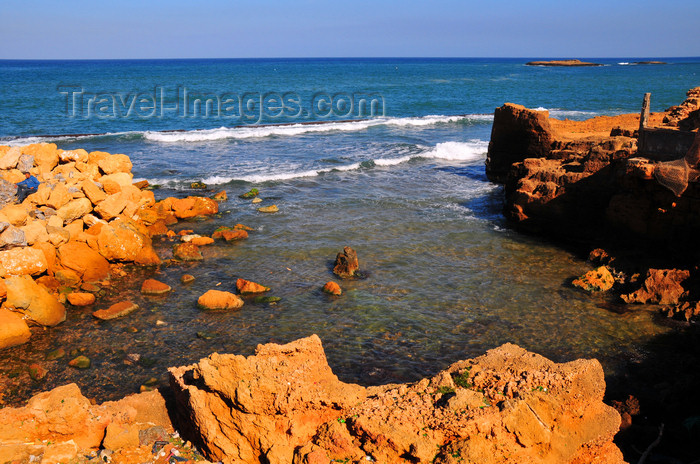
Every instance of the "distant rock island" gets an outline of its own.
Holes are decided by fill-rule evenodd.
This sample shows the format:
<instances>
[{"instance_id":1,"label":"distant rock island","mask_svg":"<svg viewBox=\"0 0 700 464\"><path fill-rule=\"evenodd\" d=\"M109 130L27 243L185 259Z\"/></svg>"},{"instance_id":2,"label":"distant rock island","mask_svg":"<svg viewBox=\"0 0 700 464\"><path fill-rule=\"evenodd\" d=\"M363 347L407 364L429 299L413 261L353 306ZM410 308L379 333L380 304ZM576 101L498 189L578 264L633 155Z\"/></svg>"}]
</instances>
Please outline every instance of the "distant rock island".
<instances>
[{"instance_id":1,"label":"distant rock island","mask_svg":"<svg viewBox=\"0 0 700 464\"><path fill-rule=\"evenodd\" d=\"M531 66L560 66L565 67L588 66L602 66L602 64L588 62L584 62L580 60L576 59L571 59L567 60L561 60L539 61L531 61L526 63L526 65Z\"/></svg>"},{"instance_id":2,"label":"distant rock island","mask_svg":"<svg viewBox=\"0 0 700 464\"><path fill-rule=\"evenodd\" d=\"M633 63L633 64L642 65L659 65L668 64L668 63L661 61L638 61Z\"/></svg>"}]
</instances>

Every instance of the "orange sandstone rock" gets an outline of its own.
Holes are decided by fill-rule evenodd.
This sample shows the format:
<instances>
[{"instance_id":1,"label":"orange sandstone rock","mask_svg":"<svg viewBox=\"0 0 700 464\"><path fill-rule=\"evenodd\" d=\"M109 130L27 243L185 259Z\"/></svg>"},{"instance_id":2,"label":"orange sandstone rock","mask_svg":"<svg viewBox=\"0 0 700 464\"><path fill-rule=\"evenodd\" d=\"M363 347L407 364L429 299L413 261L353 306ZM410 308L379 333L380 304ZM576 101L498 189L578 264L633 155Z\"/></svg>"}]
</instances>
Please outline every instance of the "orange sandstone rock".
<instances>
[{"instance_id":1,"label":"orange sandstone rock","mask_svg":"<svg viewBox=\"0 0 700 464\"><path fill-rule=\"evenodd\" d=\"M191 243L198 246L205 246L214 243L214 239L210 237L199 236L201 237L196 237L189 241Z\"/></svg>"},{"instance_id":2,"label":"orange sandstone rock","mask_svg":"<svg viewBox=\"0 0 700 464\"><path fill-rule=\"evenodd\" d=\"M587 273L571 282L574 286L590 292L597 291L606 291L611 289L615 282L614 278L607 267L608 266L601 266Z\"/></svg>"},{"instance_id":3,"label":"orange sandstone rock","mask_svg":"<svg viewBox=\"0 0 700 464\"><path fill-rule=\"evenodd\" d=\"M261 293L266 292L270 290L270 288L257 283L240 278L238 278L236 284L238 291L242 294L246 294Z\"/></svg>"},{"instance_id":4,"label":"orange sandstone rock","mask_svg":"<svg viewBox=\"0 0 700 464\"><path fill-rule=\"evenodd\" d=\"M84 282L94 282L103 280L109 277L110 273L109 262L104 257L84 243L71 240L57 249L58 253L58 260L61 266L76 271Z\"/></svg>"},{"instance_id":5,"label":"orange sandstone rock","mask_svg":"<svg viewBox=\"0 0 700 464\"><path fill-rule=\"evenodd\" d=\"M244 302L240 297L232 293L223 291L213 290L209 290L198 298L198 304L202 309L221 310L228 310L237 309L243 306Z\"/></svg>"},{"instance_id":6,"label":"orange sandstone rock","mask_svg":"<svg viewBox=\"0 0 700 464\"><path fill-rule=\"evenodd\" d=\"M125 316L137 310L139 307L138 305L130 301L124 301L115 304L106 309L104 309L93 312L93 316L99 319L104 320L109 320Z\"/></svg>"},{"instance_id":7,"label":"orange sandstone rock","mask_svg":"<svg viewBox=\"0 0 700 464\"><path fill-rule=\"evenodd\" d=\"M70 304L74 306L86 306L90 305L94 303L96 299L94 294L85 292L72 292L67 295L67 299Z\"/></svg>"},{"instance_id":8,"label":"orange sandstone rock","mask_svg":"<svg viewBox=\"0 0 700 464\"><path fill-rule=\"evenodd\" d=\"M3 307L0 307L0 349L7 348L25 343L30 340L31 333L27 324L20 314L9 310Z\"/></svg>"},{"instance_id":9,"label":"orange sandstone rock","mask_svg":"<svg viewBox=\"0 0 700 464\"><path fill-rule=\"evenodd\" d=\"M228 242L231 241L235 241L244 239L248 238L248 233L244 230L226 230L221 233L221 237Z\"/></svg>"},{"instance_id":10,"label":"orange sandstone rock","mask_svg":"<svg viewBox=\"0 0 700 464\"><path fill-rule=\"evenodd\" d=\"M330 281L323 286L323 291L327 293L332 295L339 296L343 293L340 287L336 282Z\"/></svg>"},{"instance_id":11,"label":"orange sandstone rock","mask_svg":"<svg viewBox=\"0 0 700 464\"><path fill-rule=\"evenodd\" d=\"M164 283L154 279L146 279L143 283L141 289L141 293L151 295L165 294L173 289L170 286Z\"/></svg>"},{"instance_id":12,"label":"orange sandstone rock","mask_svg":"<svg viewBox=\"0 0 700 464\"><path fill-rule=\"evenodd\" d=\"M6 304L20 310L31 320L43 326L55 326L66 320L66 314L65 307L52 295L43 286L39 285L29 276L15 276L5 279L7 290Z\"/></svg>"},{"instance_id":13,"label":"orange sandstone rock","mask_svg":"<svg viewBox=\"0 0 700 464\"><path fill-rule=\"evenodd\" d=\"M198 246L194 244L189 242L187 242L178 244L173 247L173 256L177 259L187 261L202 260L203 258Z\"/></svg>"}]
</instances>

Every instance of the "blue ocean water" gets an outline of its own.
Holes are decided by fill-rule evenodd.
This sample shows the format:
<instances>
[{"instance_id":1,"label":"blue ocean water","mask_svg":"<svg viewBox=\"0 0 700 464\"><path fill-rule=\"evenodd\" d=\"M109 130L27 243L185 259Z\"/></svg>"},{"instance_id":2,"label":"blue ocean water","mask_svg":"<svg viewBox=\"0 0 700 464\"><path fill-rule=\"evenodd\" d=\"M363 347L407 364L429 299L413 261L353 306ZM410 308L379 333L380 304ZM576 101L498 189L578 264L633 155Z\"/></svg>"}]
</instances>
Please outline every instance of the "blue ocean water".
<instances>
[{"instance_id":1,"label":"blue ocean water","mask_svg":"<svg viewBox=\"0 0 700 464\"><path fill-rule=\"evenodd\" d=\"M257 343L284 342L313 333L320 334L333 369L345 380L366 383L414 380L505 342L513 342L558 360L597 356L610 374L626 361L644 356L644 342L668 329L644 309L618 314L606 310L607 296L582 294L565 283L588 269L583 259L553 245L511 231L501 216L502 189L486 180L483 168L494 108L508 101L548 110L556 118L582 119L598 115L638 112L644 92L652 92L652 112L683 102L687 89L700 85L700 58L667 59L668 65L633 65L641 59L597 59L606 66L586 68L525 67L526 59L299 59L106 61L0 61L0 144L24 144L47 140L65 149L82 148L130 155L135 177L159 185L155 197L195 194L189 183L204 180L210 192L226 189L230 197L217 218L177 225L207 235L220 225L247 224L255 229L247 241L233 245L219 244L204 248L205 261L198 265L170 265L158 270L137 270L100 304L131 297L143 308L135 316L104 324L93 323L89 311L72 309L65 324L34 334L31 343L12 350L0 372L7 373L31 361L43 361L43 352L54 347L85 348L96 368L78 372L60 364L52 365L46 386L76 380L92 397L113 398L138 387L139 378L164 377L165 367L195 361L213 351L250 354ZM205 313L196 308L196 298L210 288L233 290L239 276L268 285L282 301L273 306L249 302L237 313ZM318 289L334 276L328 271L331 260L347 244L357 249L366 279L343 282L344 296L331 300ZM164 299L143 298L139 292L139 276L157 278L174 286L175 292ZM281 212L268 216L235 195L259 187L264 205L277 204ZM125 367L124 353L137 353L155 361L147 367ZM156 239L155 246L163 258L170 257L172 242ZM14 391L17 398L27 397L33 384L18 382ZM178 282L184 271L198 278L187 288ZM202 331L216 333L215 337L196 337Z\"/></svg>"}]
</instances>

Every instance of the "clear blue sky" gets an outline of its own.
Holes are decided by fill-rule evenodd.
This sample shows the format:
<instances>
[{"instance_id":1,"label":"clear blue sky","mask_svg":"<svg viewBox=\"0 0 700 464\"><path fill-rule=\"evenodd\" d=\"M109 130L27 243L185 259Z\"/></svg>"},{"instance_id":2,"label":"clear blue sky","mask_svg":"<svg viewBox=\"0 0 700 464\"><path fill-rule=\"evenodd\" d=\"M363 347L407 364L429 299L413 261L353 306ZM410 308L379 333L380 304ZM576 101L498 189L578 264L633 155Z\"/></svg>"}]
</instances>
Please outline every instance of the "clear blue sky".
<instances>
[{"instance_id":1,"label":"clear blue sky","mask_svg":"<svg viewBox=\"0 0 700 464\"><path fill-rule=\"evenodd\" d=\"M178 0L136 0L112 1L0 0L0 59L188 58L205 57L614 57L700 56L700 1L696 0L577 0L516 1L512 0L433 0L429 1L359 0L334 1L330 0L204 0L199 2Z\"/></svg>"}]
</instances>

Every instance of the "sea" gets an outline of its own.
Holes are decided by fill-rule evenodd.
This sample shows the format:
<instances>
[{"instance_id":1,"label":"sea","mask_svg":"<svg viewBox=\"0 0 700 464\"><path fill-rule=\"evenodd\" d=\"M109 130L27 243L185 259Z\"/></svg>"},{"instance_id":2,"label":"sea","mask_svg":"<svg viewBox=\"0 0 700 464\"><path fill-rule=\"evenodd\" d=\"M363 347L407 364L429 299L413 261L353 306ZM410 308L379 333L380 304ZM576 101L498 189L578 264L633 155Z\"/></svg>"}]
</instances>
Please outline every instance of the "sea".
<instances>
[{"instance_id":1,"label":"sea","mask_svg":"<svg viewBox=\"0 0 700 464\"><path fill-rule=\"evenodd\" d=\"M200 263L169 262L175 241L156 237L153 244L165 263L158 268L126 267L102 292L93 308L69 308L66 322L54 328L34 328L30 343L1 351L0 375L5 403L19 403L37 391L76 381L86 395L101 401L167 383L167 367L194 363L214 352L250 355L260 343L284 343L316 333L321 339L331 367L341 380L366 385L414 381L505 343L514 343L557 361L597 357L608 376L623 375L626 364L643 361L650 342L675 328L650 306L623 307L610 295L585 293L570 286L571 279L591 269L584 252L515 231L502 217L503 188L486 180L484 166L495 108L508 101L547 110L552 117L574 119L639 111L644 93L651 92L651 111L661 111L684 100L687 89L700 85L700 58L664 58L662 65L635 64L652 58L588 59L604 66L567 68L525 66L528 59L352 58L344 59L236 59L53 61L0 61L0 145L52 142L60 148L129 154L135 180L148 179L157 199L228 192L217 216L176 224L175 229L210 235L217 227L241 223L253 228L247 240L206 246ZM281 298L275 304L247 298L244 306L235 312L209 312L197 308L196 299L208 289L233 291L239 277L272 287L268 295ZM347 245L358 252L362 278L340 281L331 273L334 257ZM91 312L128 298L141 308L125 318L104 322L93 319ZM138 290L144 278L156 278L174 287L172 293L160 297L143 297ZM344 293L339 298L324 294L320 288L329 280L339 281ZM28 366L35 362L49 371L40 383L28 378ZM79 353L93 362L86 371L68 367L68 361ZM259 189L260 204L237 197L252 188ZM274 214L259 213L256 208L276 204L280 211ZM47 361L47 353L60 348L66 356ZM195 275L193 284L179 283L184 273ZM206 189L192 189L192 182L204 182Z\"/></svg>"}]
</instances>

